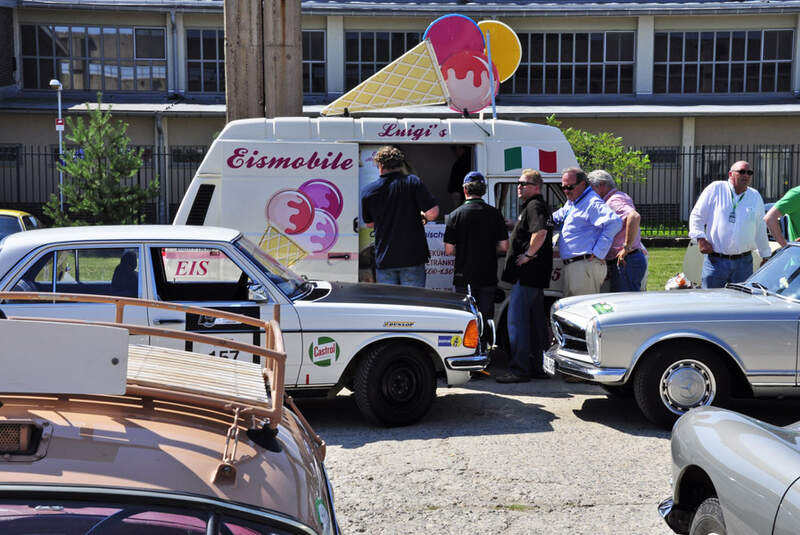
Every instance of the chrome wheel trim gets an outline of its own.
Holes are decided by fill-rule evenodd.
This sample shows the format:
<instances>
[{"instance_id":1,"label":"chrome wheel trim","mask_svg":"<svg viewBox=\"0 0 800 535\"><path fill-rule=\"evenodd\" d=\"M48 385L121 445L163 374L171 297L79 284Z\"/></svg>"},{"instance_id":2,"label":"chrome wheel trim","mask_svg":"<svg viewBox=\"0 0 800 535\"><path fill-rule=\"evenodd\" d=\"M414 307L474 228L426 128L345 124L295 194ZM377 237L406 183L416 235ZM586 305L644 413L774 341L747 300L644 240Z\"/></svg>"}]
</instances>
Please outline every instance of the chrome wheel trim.
<instances>
[{"instance_id":1,"label":"chrome wheel trim","mask_svg":"<svg viewBox=\"0 0 800 535\"><path fill-rule=\"evenodd\" d=\"M679 415L683 414L693 407L709 405L713 402L717 391L716 381L713 373L705 363L692 359L682 359L671 364L662 374L659 384L660 396L663 404L672 412Z\"/></svg>"}]
</instances>

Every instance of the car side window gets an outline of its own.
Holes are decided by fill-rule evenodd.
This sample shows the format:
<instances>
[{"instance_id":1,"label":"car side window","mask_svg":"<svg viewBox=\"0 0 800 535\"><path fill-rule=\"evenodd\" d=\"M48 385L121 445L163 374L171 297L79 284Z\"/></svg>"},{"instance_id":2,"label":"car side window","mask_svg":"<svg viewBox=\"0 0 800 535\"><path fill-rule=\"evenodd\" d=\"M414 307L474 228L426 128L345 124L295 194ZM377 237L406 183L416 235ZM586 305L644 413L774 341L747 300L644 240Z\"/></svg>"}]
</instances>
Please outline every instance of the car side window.
<instances>
[{"instance_id":1,"label":"car side window","mask_svg":"<svg viewBox=\"0 0 800 535\"><path fill-rule=\"evenodd\" d=\"M113 295L127 297L139 297L138 248L115 248L75 248L63 249L50 252L38 259L16 283L13 291L31 291L72 293L102 295Z\"/></svg>"},{"instance_id":2,"label":"car side window","mask_svg":"<svg viewBox=\"0 0 800 535\"><path fill-rule=\"evenodd\" d=\"M495 192L496 206L501 212L505 220L513 225L516 221L519 214L519 203L517 195L517 180L499 183L495 185ZM546 183L542 190L542 194L551 211L555 211L563 204L564 200L563 194L558 187L558 184Z\"/></svg>"},{"instance_id":3,"label":"car side window","mask_svg":"<svg viewBox=\"0 0 800 535\"><path fill-rule=\"evenodd\" d=\"M157 296L164 301L248 301L248 290L251 279L223 250L216 248L155 247L150 249L154 265L153 269Z\"/></svg>"},{"instance_id":4,"label":"car side window","mask_svg":"<svg viewBox=\"0 0 800 535\"><path fill-rule=\"evenodd\" d=\"M23 216L23 220L26 230L30 230L42 227L39 222L35 217L31 216Z\"/></svg>"}]
</instances>

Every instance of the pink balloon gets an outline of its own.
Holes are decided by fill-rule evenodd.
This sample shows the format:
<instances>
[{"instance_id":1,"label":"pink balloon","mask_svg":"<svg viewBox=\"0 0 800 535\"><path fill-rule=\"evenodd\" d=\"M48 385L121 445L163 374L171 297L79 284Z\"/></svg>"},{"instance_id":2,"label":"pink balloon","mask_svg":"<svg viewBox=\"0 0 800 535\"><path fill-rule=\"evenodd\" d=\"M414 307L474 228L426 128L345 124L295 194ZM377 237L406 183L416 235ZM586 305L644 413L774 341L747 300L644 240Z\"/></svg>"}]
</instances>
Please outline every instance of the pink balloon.
<instances>
[{"instance_id":1,"label":"pink balloon","mask_svg":"<svg viewBox=\"0 0 800 535\"><path fill-rule=\"evenodd\" d=\"M321 253L327 251L333 247L338 238L338 227L335 219L327 212L321 209L315 209L313 220L306 231L297 235L292 238L301 248L310 253Z\"/></svg>"},{"instance_id":2,"label":"pink balloon","mask_svg":"<svg viewBox=\"0 0 800 535\"><path fill-rule=\"evenodd\" d=\"M277 192L271 197L266 206L266 215L268 220L276 227L280 230L288 234L297 234L306 230L312 223L314 210L311 202L306 195L294 190L286 189Z\"/></svg>"},{"instance_id":3,"label":"pink balloon","mask_svg":"<svg viewBox=\"0 0 800 535\"><path fill-rule=\"evenodd\" d=\"M334 219L338 218L343 209L343 197L340 191L336 185L329 181L322 179L314 179L304 182L297 190L306 195L311 201L314 207L328 212Z\"/></svg>"},{"instance_id":4,"label":"pink balloon","mask_svg":"<svg viewBox=\"0 0 800 535\"><path fill-rule=\"evenodd\" d=\"M485 47L484 36L478 25L471 18L457 14L451 14L439 18L431 23L424 34L422 39L429 39L434 49L439 65L443 65L448 58L457 52L466 51L482 52Z\"/></svg>"},{"instance_id":5,"label":"pink balloon","mask_svg":"<svg viewBox=\"0 0 800 535\"><path fill-rule=\"evenodd\" d=\"M451 99L450 108L461 113L465 108L470 114L479 111L491 103L492 89L496 95L499 88L499 81L496 68L493 64L494 88L492 88L489 73L489 65L488 58L482 53L464 51L455 54L449 58L442 67L443 76Z\"/></svg>"}]
</instances>

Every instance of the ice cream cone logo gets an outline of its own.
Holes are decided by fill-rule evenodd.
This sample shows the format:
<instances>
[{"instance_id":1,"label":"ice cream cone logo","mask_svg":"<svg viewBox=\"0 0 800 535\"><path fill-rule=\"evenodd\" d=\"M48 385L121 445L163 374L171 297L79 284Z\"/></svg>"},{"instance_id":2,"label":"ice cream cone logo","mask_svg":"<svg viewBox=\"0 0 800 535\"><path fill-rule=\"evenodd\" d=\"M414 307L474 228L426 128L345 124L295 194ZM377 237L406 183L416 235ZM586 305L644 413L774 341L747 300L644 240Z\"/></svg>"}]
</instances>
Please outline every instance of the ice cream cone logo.
<instances>
[{"instance_id":1,"label":"ice cream cone logo","mask_svg":"<svg viewBox=\"0 0 800 535\"><path fill-rule=\"evenodd\" d=\"M286 189L276 192L268 201L265 210L267 226L259 242L259 247L286 267L294 265L311 254L326 252L334 246L338 237L338 226L336 220L343 210L343 198L339 189L331 182L321 179L313 179L305 182L296 190Z\"/></svg>"}]
</instances>

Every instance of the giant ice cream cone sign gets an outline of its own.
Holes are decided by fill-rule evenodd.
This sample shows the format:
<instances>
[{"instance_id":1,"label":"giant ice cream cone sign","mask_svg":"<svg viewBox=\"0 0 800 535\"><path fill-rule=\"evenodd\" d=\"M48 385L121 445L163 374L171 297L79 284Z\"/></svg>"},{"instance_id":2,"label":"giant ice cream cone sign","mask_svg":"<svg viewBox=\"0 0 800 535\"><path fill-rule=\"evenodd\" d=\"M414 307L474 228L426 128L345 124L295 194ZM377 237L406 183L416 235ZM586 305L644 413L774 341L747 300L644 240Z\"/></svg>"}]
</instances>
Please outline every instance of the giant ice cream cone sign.
<instances>
[{"instance_id":1,"label":"giant ice cream cone sign","mask_svg":"<svg viewBox=\"0 0 800 535\"><path fill-rule=\"evenodd\" d=\"M521 57L521 46L518 38L511 28L499 21L482 21L478 23L463 15L451 14L439 18L432 22L423 35L423 41L322 110L322 115L333 115L403 106L413 106L445 103L458 112L475 113L491 104L499 88L499 84L512 76L519 65Z\"/></svg>"}]
</instances>

